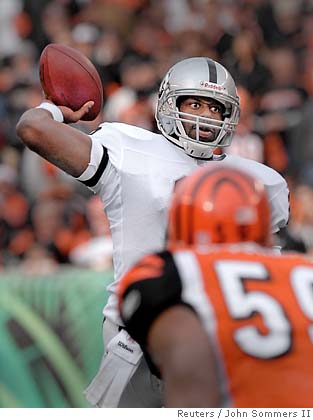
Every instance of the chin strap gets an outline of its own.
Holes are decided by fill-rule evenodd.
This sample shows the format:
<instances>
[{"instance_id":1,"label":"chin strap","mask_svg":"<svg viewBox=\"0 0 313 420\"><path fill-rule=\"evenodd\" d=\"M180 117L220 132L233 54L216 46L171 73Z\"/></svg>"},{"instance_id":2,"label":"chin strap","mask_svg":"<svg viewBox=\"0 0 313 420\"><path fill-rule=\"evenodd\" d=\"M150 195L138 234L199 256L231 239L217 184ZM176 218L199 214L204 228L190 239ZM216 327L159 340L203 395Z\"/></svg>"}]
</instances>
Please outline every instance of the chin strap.
<instances>
[{"instance_id":1,"label":"chin strap","mask_svg":"<svg viewBox=\"0 0 313 420\"><path fill-rule=\"evenodd\" d=\"M199 144L195 145L191 145L190 142L186 141L187 140L181 137L180 136L180 141L186 153L187 154L192 157L197 158L204 159L208 159L212 158L215 148L210 147L210 146Z\"/></svg>"},{"instance_id":2,"label":"chin strap","mask_svg":"<svg viewBox=\"0 0 313 420\"><path fill-rule=\"evenodd\" d=\"M224 153L223 153L219 155L217 154L213 154L212 156L212 160L216 161L220 161L225 159L226 158L226 154Z\"/></svg>"},{"instance_id":3,"label":"chin strap","mask_svg":"<svg viewBox=\"0 0 313 420\"><path fill-rule=\"evenodd\" d=\"M181 142L182 140L183 147L187 155L194 158L201 160L205 160L220 161L224 160L226 158L226 154L225 153L219 154L214 154L214 150L217 148L211 148L207 146L202 145L198 145L195 147L199 150L195 150L195 149L191 147L188 147L189 143L184 140L185 139L180 138ZM200 149L204 149L203 151Z\"/></svg>"}]
</instances>

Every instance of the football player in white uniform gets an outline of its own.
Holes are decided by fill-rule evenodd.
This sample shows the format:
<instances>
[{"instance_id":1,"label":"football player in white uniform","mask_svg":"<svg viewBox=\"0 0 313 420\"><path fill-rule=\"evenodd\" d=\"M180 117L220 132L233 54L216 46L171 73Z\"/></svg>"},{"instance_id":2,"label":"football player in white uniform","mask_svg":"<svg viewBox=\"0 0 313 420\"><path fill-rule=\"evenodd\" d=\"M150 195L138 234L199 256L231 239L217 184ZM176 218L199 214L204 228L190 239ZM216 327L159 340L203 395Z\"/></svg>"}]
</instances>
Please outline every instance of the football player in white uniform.
<instances>
[{"instance_id":1,"label":"football player in white uniform","mask_svg":"<svg viewBox=\"0 0 313 420\"><path fill-rule=\"evenodd\" d=\"M78 121L93 104L89 101L79 110L75 112L65 106L57 106L48 101L24 113L17 124L17 134L28 147L82 182L100 196L109 222L113 241L113 259L115 280L109 288L111 294L104 310L105 321L103 325L104 340L106 352L97 375L85 394L93 406L106 407L156 407L162 405L158 380L149 374L139 346L128 339L117 309L116 286L123 273L144 254L162 249L166 235L168 203L176 181L187 175L200 165L208 164L212 161L222 162L244 168L264 183L270 198L272 217L272 231L276 232L287 224L289 214L288 191L286 182L277 172L257 162L233 156L212 154L217 147L229 145L239 119L239 100L235 84L229 72L219 63L208 58L196 57L180 61L170 69L161 83L155 119L162 134L156 134L138 127L117 123L103 123L93 134L87 135L66 124Z\"/></svg>"}]
</instances>

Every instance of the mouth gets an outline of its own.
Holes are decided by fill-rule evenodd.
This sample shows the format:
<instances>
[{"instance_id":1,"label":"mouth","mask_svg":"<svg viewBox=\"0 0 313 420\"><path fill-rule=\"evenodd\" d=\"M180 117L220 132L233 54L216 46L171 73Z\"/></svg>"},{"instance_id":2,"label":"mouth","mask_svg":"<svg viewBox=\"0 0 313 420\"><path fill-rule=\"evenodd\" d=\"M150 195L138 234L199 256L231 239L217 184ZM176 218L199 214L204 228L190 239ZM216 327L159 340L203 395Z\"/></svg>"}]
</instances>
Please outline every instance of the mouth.
<instances>
[{"instance_id":1,"label":"mouth","mask_svg":"<svg viewBox=\"0 0 313 420\"><path fill-rule=\"evenodd\" d=\"M207 127L203 127L199 129L199 140L202 141L211 141L215 140L216 136L216 132L214 129ZM196 126L194 126L195 131L196 130Z\"/></svg>"}]
</instances>

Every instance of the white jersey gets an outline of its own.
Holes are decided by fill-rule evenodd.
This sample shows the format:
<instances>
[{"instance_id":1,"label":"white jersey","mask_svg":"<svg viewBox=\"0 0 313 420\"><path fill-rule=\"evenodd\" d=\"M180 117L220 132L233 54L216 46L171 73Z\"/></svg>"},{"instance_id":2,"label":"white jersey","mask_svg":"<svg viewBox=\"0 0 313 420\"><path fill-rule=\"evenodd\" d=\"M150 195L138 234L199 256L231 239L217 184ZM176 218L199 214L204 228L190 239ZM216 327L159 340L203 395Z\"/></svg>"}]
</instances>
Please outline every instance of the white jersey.
<instances>
[{"instance_id":1,"label":"white jersey","mask_svg":"<svg viewBox=\"0 0 313 420\"><path fill-rule=\"evenodd\" d=\"M106 148L108 157L105 168L101 171L100 164L97 173L96 184L89 187L100 196L109 221L113 244L114 282L107 288L111 293L107 304L104 309L104 316L116 324L122 324L117 309L116 286L123 273L127 270L143 255L161 250L165 244L169 201L176 181L190 173L200 165L210 164L210 161L198 160L187 155L184 151L167 140L164 136L136 127L120 123L103 123L91 137L93 144L92 153L99 153L99 143ZM262 181L265 185L271 203L273 232L277 231L287 223L289 215L288 188L286 182L276 171L257 162L236 156L225 156L222 162L245 170ZM91 155L91 161L99 160Z\"/></svg>"}]
</instances>

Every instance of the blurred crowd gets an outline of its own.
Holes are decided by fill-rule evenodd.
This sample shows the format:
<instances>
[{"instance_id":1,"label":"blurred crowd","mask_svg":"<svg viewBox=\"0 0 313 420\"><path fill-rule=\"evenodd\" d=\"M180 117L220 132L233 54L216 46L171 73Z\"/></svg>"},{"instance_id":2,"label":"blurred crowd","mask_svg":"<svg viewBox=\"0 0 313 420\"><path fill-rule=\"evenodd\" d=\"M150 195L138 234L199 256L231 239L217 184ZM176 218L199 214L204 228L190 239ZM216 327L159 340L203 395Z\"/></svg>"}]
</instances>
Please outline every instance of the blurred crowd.
<instances>
[{"instance_id":1,"label":"blurred crowd","mask_svg":"<svg viewBox=\"0 0 313 420\"><path fill-rule=\"evenodd\" d=\"M1 0L0 5L0 268L7 269L19 267L30 273L51 272L65 262L104 270L111 266L112 247L106 219L99 200L84 187L24 147L16 136L15 125L22 112L41 103L42 95L38 74L38 59L43 48L50 42L62 43L79 49L91 59L96 66L103 81L105 101L103 112L93 123L79 123L81 129L88 132L96 128L100 121L121 121L156 131L154 113L159 83L170 66L181 59L192 56L207 56L219 61L231 72L238 86L242 112L240 122L232 144L226 151L262 162L272 167L287 178L291 194L291 217L288 229L282 233L281 240L286 249L294 249L313 256L313 0L49 0Z\"/></svg>"}]
</instances>

